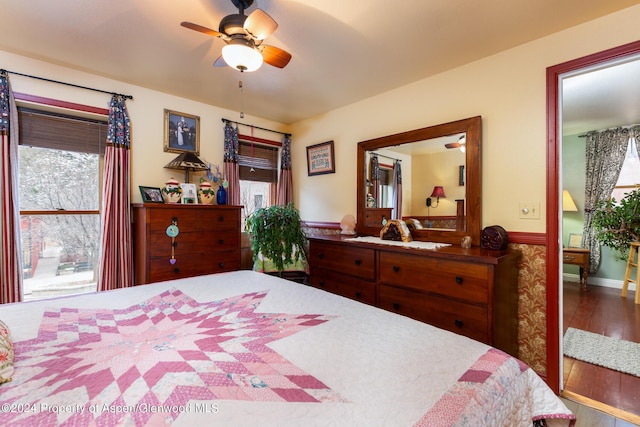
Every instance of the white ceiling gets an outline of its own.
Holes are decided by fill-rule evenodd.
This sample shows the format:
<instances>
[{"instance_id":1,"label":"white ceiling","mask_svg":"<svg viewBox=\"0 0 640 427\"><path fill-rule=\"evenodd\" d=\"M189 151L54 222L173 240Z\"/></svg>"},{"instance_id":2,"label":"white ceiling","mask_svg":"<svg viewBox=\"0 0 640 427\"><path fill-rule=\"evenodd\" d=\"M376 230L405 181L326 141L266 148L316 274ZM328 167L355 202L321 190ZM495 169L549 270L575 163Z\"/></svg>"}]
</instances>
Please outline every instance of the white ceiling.
<instances>
[{"instance_id":1,"label":"white ceiling","mask_svg":"<svg viewBox=\"0 0 640 427\"><path fill-rule=\"evenodd\" d=\"M581 23L635 4L638 0L536 0L520 1L498 0L407 0L400 2L385 0L346 1L342 0L257 0L245 13L261 7L281 25L265 42L289 51L294 57L286 68L280 69L265 65L254 73L241 73L227 67L212 67L225 42L179 26L181 21L190 21L217 30L220 19L238 11L229 0L57 0L0 0L3 22L0 49L85 71L171 94L287 124L314 116ZM238 83L241 79L244 85L242 103ZM33 74L33 70L11 70Z\"/></svg>"}]
</instances>

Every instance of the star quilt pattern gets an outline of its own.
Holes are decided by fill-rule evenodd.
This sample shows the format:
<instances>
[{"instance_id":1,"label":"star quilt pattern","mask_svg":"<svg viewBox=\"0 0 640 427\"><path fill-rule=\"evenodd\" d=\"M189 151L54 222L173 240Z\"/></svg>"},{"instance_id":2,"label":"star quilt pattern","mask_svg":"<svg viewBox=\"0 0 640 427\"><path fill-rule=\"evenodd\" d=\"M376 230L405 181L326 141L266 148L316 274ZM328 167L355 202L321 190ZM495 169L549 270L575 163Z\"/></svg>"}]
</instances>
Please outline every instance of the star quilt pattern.
<instances>
[{"instance_id":1,"label":"star quilt pattern","mask_svg":"<svg viewBox=\"0 0 640 427\"><path fill-rule=\"evenodd\" d=\"M0 425L63 425L67 426L120 425L169 425L183 412L194 410L216 412L218 400L276 401L281 402L347 402L344 398L270 348L268 344L306 329L323 324L335 317L316 314L259 313L255 311L268 292L249 293L217 301L200 303L178 290L172 289L143 302L118 310L72 308L50 309L45 312L36 338L15 343L16 374L12 382L3 385L0 391Z\"/></svg>"}]
</instances>

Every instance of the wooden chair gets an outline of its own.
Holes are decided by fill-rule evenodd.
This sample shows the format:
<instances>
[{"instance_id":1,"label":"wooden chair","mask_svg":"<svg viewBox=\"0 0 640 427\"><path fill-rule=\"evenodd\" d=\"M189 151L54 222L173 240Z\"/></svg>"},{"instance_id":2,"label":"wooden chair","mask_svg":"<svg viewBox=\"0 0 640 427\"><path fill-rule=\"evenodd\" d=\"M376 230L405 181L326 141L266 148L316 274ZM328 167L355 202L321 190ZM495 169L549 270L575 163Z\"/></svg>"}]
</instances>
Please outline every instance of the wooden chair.
<instances>
[{"instance_id":1,"label":"wooden chair","mask_svg":"<svg viewBox=\"0 0 640 427\"><path fill-rule=\"evenodd\" d=\"M638 269L638 249L640 246L640 242L631 242L630 245L629 254L621 296L626 298L628 289L629 282L635 283L636 288L635 295L635 304L640 304L640 269ZM635 267L636 273L635 280L631 279L632 271Z\"/></svg>"}]
</instances>

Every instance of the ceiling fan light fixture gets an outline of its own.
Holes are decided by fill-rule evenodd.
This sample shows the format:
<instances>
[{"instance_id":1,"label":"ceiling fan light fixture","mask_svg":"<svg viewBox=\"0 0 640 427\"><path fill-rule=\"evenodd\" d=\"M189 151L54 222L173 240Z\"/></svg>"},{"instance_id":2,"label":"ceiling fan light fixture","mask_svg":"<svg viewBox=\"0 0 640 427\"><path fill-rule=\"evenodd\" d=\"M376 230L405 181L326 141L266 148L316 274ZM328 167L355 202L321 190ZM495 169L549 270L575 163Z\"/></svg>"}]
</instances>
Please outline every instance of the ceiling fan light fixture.
<instances>
[{"instance_id":1,"label":"ceiling fan light fixture","mask_svg":"<svg viewBox=\"0 0 640 427\"><path fill-rule=\"evenodd\" d=\"M239 70L242 72L251 72L260 68L263 62L263 57L261 53L251 46L244 40L233 40L222 48L222 56L225 62L231 67Z\"/></svg>"}]
</instances>

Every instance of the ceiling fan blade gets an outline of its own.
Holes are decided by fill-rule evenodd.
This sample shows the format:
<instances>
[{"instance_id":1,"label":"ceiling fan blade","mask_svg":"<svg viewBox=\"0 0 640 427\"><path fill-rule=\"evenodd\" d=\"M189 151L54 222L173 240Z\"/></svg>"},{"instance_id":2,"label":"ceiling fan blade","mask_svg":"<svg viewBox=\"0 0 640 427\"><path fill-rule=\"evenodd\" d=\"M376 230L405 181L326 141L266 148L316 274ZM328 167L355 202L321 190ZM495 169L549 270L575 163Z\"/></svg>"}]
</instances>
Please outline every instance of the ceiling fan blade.
<instances>
[{"instance_id":1,"label":"ceiling fan blade","mask_svg":"<svg viewBox=\"0 0 640 427\"><path fill-rule=\"evenodd\" d=\"M261 45L260 49L262 53L264 61L268 64L280 68L284 68L288 64L292 57L289 53L279 48L273 46L265 45Z\"/></svg>"},{"instance_id":2,"label":"ceiling fan blade","mask_svg":"<svg viewBox=\"0 0 640 427\"><path fill-rule=\"evenodd\" d=\"M200 25L184 21L186 22L181 22L181 24L180 25L186 28L206 34L215 37L226 37L226 35L224 34L209 28Z\"/></svg>"},{"instance_id":3,"label":"ceiling fan blade","mask_svg":"<svg viewBox=\"0 0 640 427\"><path fill-rule=\"evenodd\" d=\"M228 65L224 60L222 56L219 56L213 64L214 67L223 67Z\"/></svg>"},{"instance_id":4,"label":"ceiling fan blade","mask_svg":"<svg viewBox=\"0 0 640 427\"><path fill-rule=\"evenodd\" d=\"M244 23L244 30L255 39L259 40L263 40L274 32L278 27L277 22L269 15L261 9L257 9L247 17Z\"/></svg>"},{"instance_id":5,"label":"ceiling fan blade","mask_svg":"<svg viewBox=\"0 0 640 427\"><path fill-rule=\"evenodd\" d=\"M458 148L462 145L461 144L457 142L452 142L454 143L448 143L444 145L447 149L451 149Z\"/></svg>"}]
</instances>

